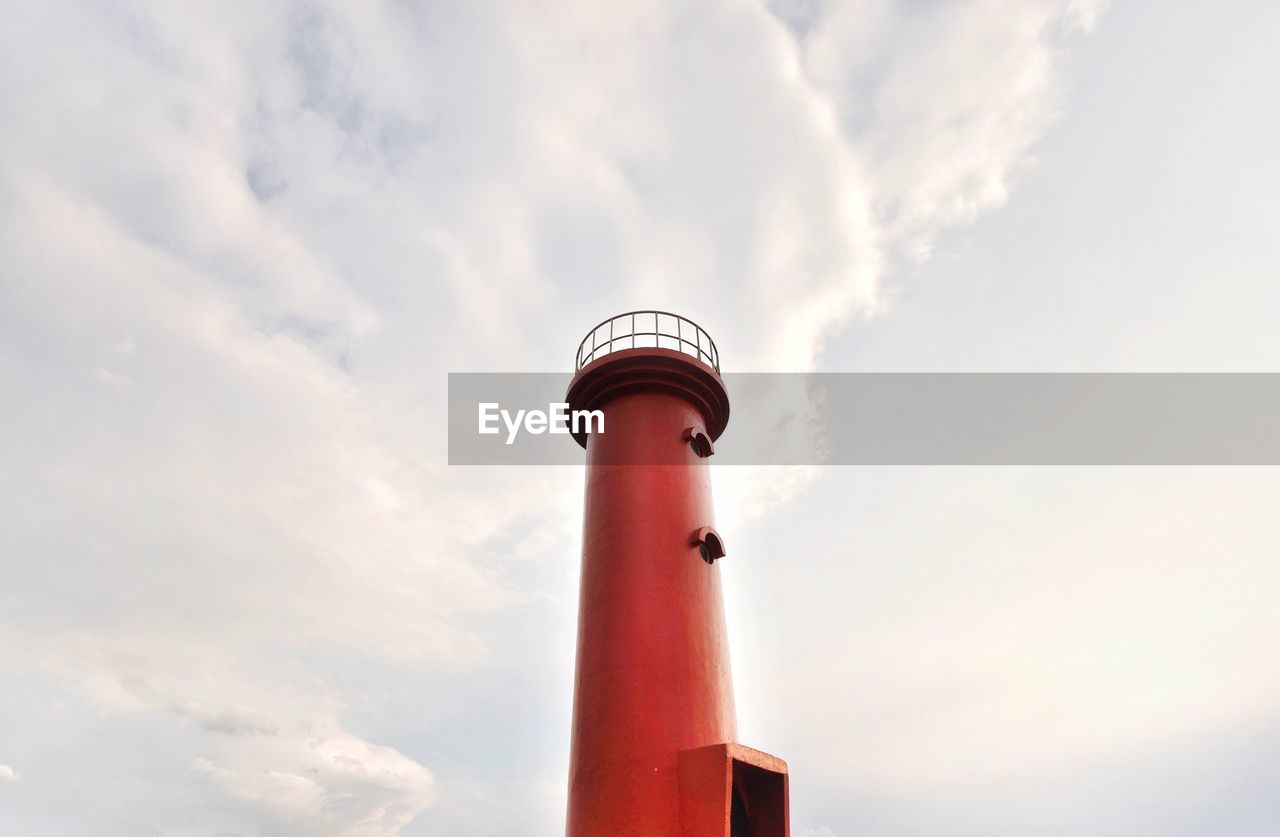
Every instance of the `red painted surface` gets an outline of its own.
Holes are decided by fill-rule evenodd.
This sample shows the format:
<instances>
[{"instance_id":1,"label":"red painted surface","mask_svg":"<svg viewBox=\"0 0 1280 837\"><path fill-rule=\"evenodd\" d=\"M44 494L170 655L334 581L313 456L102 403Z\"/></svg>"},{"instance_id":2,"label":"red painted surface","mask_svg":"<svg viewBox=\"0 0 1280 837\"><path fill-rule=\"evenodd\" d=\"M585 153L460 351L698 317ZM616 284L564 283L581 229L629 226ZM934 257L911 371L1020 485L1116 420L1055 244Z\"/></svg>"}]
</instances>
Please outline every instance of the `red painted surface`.
<instances>
[{"instance_id":1,"label":"red painted surface","mask_svg":"<svg viewBox=\"0 0 1280 837\"><path fill-rule=\"evenodd\" d=\"M781 759L737 744L725 743L682 751L679 756L682 834L724 836L731 833L733 814L733 793L737 792L742 806L750 821L752 837L782 837L789 832L788 767Z\"/></svg>"},{"instance_id":2,"label":"red painted surface","mask_svg":"<svg viewBox=\"0 0 1280 837\"><path fill-rule=\"evenodd\" d=\"M681 776L681 753L735 741L736 728L718 560L706 561L699 555L698 531L714 525L708 461L696 453L684 430L703 426L714 441L728 420L728 402L722 381L710 366L677 352L657 348L619 351L589 363L575 378L567 397L573 409L603 409L606 432L579 438L588 454L567 831L569 837L730 834L728 807L718 817L707 808L729 805L723 772L698 759ZM786 835L784 829L753 829L752 837ZM773 760L783 773L781 810L785 812L785 763Z\"/></svg>"}]
</instances>

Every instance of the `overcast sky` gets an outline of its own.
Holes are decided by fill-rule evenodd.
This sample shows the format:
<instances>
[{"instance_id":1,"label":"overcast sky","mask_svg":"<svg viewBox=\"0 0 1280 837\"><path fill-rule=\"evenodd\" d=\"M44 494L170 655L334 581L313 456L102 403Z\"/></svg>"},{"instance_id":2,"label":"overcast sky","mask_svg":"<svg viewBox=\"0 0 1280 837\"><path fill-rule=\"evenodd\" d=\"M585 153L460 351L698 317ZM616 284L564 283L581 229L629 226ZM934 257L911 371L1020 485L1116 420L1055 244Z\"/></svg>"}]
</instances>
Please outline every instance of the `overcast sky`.
<instances>
[{"instance_id":1,"label":"overcast sky","mask_svg":"<svg viewBox=\"0 0 1280 837\"><path fill-rule=\"evenodd\" d=\"M610 314L644 306L680 311L716 337L726 371L1280 371L1280 262L1274 232L1280 140L1280 7L1262 1L1036 0L545 3L56 3L9 7L0 45L0 834L547 837L563 832L582 483L577 468L449 468L445 463L445 373L566 370L584 330ZM796 837L1011 837L1025 835L1273 835L1280 831L1280 474L1265 468L720 468L715 475L742 742L789 760Z\"/></svg>"}]
</instances>

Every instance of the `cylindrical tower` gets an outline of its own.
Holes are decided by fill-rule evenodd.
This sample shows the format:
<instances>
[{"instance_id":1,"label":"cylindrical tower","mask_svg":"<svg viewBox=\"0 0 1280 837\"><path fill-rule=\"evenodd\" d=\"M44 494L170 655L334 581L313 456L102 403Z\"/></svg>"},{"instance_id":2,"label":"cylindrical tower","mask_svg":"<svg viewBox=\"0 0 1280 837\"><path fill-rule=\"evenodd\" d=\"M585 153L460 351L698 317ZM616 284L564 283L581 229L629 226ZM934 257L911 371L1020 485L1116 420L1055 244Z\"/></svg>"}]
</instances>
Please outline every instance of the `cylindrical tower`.
<instances>
[{"instance_id":1,"label":"cylindrical tower","mask_svg":"<svg viewBox=\"0 0 1280 837\"><path fill-rule=\"evenodd\" d=\"M601 410L604 415L603 432L573 433L588 454L567 831L568 837L712 835L719 837L781 837L786 834L786 767L781 761L738 745L718 561L724 554L723 540L715 530L707 459L728 422L729 404L714 343L700 327L677 315L649 311L628 313L601 323L581 344L567 398L571 410Z\"/></svg>"}]
</instances>

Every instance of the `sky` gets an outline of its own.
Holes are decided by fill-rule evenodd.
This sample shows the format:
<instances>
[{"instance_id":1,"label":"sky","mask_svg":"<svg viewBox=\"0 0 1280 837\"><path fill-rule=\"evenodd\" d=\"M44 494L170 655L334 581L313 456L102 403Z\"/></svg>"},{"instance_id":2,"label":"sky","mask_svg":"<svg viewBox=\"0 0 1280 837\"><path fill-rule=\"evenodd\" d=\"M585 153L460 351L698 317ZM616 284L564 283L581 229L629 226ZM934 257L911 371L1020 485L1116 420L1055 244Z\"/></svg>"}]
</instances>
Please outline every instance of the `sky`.
<instances>
[{"instance_id":1,"label":"sky","mask_svg":"<svg viewBox=\"0 0 1280 837\"><path fill-rule=\"evenodd\" d=\"M51 3L10 8L0 35L0 781L0 834L251 836L552 835L563 832L582 481L578 468L450 468L445 460L446 373L566 371L581 334L606 316L639 307L680 311L713 334L726 371L1280 371L1280 267L1272 227L1280 128L1275 51L1280 11L1265 3L1053 0L916 2L338 3ZM1025 835L1274 835L1280 827L1280 626L1276 472L1267 468L732 468L714 473L741 741L788 760L797 837Z\"/></svg>"}]
</instances>

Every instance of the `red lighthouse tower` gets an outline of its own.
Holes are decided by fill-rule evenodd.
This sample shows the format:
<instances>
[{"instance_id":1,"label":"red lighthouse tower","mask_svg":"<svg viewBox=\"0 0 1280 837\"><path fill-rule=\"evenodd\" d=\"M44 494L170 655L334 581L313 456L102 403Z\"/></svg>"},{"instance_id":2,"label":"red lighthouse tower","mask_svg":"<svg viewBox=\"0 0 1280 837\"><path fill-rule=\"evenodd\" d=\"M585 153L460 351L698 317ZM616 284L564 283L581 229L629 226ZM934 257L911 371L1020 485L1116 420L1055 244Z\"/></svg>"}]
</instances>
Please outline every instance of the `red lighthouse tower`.
<instances>
[{"instance_id":1,"label":"red lighthouse tower","mask_svg":"<svg viewBox=\"0 0 1280 837\"><path fill-rule=\"evenodd\" d=\"M641 311L610 318L590 332L577 351L576 374L566 395L572 410L602 410L605 432L573 434L588 454L567 828L567 837L787 837L789 832L787 770L784 761L738 744L720 579L724 543L714 528L708 459L729 418L729 398L719 372L719 354L708 334L691 321L666 312Z\"/></svg>"}]
</instances>

